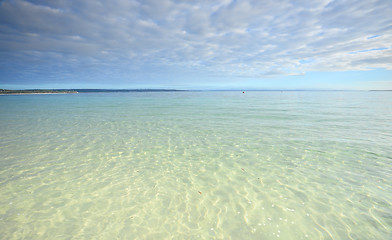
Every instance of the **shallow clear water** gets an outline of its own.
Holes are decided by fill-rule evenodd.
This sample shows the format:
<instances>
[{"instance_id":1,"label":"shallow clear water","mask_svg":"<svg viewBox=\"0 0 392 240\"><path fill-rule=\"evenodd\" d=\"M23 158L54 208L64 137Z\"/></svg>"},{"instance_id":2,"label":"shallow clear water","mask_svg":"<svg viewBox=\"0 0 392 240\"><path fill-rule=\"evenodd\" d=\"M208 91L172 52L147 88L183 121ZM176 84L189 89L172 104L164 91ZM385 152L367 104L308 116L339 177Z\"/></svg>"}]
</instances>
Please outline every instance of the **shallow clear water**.
<instances>
[{"instance_id":1,"label":"shallow clear water","mask_svg":"<svg viewBox=\"0 0 392 240\"><path fill-rule=\"evenodd\" d=\"M168 92L164 93L122 93L0 96L0 239L8 239L252 239L392 239L392 92L246 92Z\"/></svg>"}]
</instances>

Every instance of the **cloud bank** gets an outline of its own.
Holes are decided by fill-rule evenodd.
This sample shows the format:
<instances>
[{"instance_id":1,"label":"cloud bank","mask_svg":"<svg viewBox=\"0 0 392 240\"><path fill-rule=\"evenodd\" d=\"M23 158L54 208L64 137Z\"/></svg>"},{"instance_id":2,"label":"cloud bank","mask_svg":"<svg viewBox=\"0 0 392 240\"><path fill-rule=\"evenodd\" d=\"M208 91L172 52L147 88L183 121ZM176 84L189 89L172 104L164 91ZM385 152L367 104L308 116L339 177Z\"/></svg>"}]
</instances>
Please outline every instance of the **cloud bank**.
<instances>
[{"instance_id":1,"label":"cloud bank","mask_svg":"<svg viewBox=\"0 0 392 240\"><path fill-rule=\"evenodd\" d=\"M153 80L160 76L173 77L177 74L184 78L189 74L214 75L224 77L239 77L266 78L275 76L300 75L310 71L343 71L381 69L392 70L392 3L388 0L346 0L292 1L226 0L216 1L138 0L66 1L38 0L34 1L18 0L0 1L0 82L18 81L43 75L50 81L77 78L90 80L112 78L124 81L135 79Z\"/></svg>"}]
</instances>

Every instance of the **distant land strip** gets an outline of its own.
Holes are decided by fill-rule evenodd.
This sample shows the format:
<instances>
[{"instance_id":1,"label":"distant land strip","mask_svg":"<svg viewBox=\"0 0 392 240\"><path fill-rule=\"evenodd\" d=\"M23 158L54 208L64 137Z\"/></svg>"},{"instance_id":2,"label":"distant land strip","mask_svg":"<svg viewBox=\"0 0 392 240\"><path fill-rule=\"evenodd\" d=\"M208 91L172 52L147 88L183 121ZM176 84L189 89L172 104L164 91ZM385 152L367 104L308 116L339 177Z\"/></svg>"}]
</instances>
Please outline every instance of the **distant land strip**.
<instances>
[{"instance_id":1,"label":"distant land strip","mask_svg":"<svg viewBox=\"0 0 392 240\"><path fill-rule=\"evenodd\" d=\"M16 90L0 89L0 95L11 94L58 94L79 93L92 93L113 92L173 92L186 91L186 90L164 89L40 89L20 90Z\"/></svg>"},{"instance_id":2,"label":"distant land strip","mask_svg":"<svg viewBox=\"0 0 392 240\"><path fill-rule=\"evenodd\" d=\"M23 90L14 90L0 89L0 95L7 94L63 94L74 93L78 93L78 91L72 90L55 90L41 89Z\"/></svg>"},{"instance_id":3,"label":"distant land strip","mask_svg":"<svg viewBox=\"0 0 392 240\"><path fill-rule=\"evenodd\" d=\"M0 95L15 94L62 94L85 93L95 93L126 92L201 92L225 92L240 91L242 92L247 91L251 92L255 91L255 92L259 91L266 92L296 92L300 91L300 92L304 91L308 92L317 91L333 92L335 91L339 92L362 91L392 91L392 90L319 90L315 89L309 90L304 90L298 89L290 90L284 89L286 90L188 90L166 89L32 89L18 90L0 89Z\"/></svg>"},{"instance_id":4,"label":"distant land strip","mask_svg":"<svg viewBox=\"0 0 392 240\"><path fill-rule=\"evenodd\" d=\"M92 92L90 93L99 92L171 92L188 91L186 90L167 89L60 89L63 90L71 90L76 91L81 93L85 93Z\"/></svg>"}]
</instances>

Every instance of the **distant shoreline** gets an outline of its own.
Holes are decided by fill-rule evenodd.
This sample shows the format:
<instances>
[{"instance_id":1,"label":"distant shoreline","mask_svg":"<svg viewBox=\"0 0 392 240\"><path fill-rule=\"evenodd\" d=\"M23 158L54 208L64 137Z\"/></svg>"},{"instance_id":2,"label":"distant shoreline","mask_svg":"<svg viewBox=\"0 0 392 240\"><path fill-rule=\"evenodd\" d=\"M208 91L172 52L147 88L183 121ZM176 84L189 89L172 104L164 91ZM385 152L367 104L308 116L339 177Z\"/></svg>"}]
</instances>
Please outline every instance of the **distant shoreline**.
<instances>
[{"instance_id":1,"label":"distant shoreline","mask_svg":"<svg viewBox=\"0 0 392 240\"><path fill-rule=\"evenodd\" d=\"M14 95L35 94L62 94L83 93L100 93L121 92L180 92L187 91L187 90L165 89L50 89L40 89L20 90L16 90L0 89L0 95Z\"/></svg>"},{"instance_id":2,"label":"distant shoreline","mask_svg":"<svg viewBox=\"0 0 392 240\"><path fill-rule=\"evenodd\" d=\"M35 94L67 94L78 93L77 91L71 90L45 90L41 89L27 90L12 90L0 89L0 95L16 95Z\"/></svg>"},{"instance_id":3,"label":"distant shoreline","mask_svg":"<svg viewBox=\"0 0 392 240\"><path fill-rule=\"evenodd\" d=\"M56 93L0 93L0 95L43 95L58 94L70 94L79 93L77 92L68 93L64 92L60 92Z\"/></svg>"},{"instance_id":4,"label":"distant shoreline","mask_svg":"<svg viewBox=\"0 0 392 240\"><path fill-rule=\"evenodd\" d=\"M334 91L340 92L371 91L375 92L388 91L392 91L392 90L303 90L299 89L295 90L239 90L188 90L166 89L38 89L16 90L0 89L0 95L12 95L49 94L63 94L86 93L110 93L117 92L115 93L138 92L233 92L238 91L255 92L259 91L268 92L318 92L320 91L325 92L336 92Z\"/></svg>"}]
</instances>

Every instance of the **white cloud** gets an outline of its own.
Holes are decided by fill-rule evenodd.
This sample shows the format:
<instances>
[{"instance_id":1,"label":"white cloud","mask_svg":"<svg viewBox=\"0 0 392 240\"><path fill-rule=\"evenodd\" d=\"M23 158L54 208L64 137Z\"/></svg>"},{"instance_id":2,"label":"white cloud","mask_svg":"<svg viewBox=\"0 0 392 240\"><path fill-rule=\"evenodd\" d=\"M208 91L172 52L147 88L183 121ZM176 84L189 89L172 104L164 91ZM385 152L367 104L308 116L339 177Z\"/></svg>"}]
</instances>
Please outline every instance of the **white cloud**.
<instances>
[{"instance_id":1,"label":"white cloud","mask_svg":"<svg viewBox=\"0 0 392 240\"><path fill-rule=\"evenodd\" d=\"M0 60L4 66L18 61L20 65L33 59L28 52L39 52L43 60L54 53L59 54L57 60L59 64L68 64L71 59L79 58L81 62L93 60L95 66L115 68L123 72L157 66L161 69L166 68L182 68L224 76L269 77L273 75L295 75L310 71L332 71L365 70L376 68L392 69L392 15L391 4L389 0L303 1L254 1L250 0L234 1L182 1L168 0L62 1L34 1L14 0L0 2L0 49L3 53ZM362 50L385 48L374 52ZM313 60L305 64L299 63L308 59Z\"/></svg>"}]
</instances>

